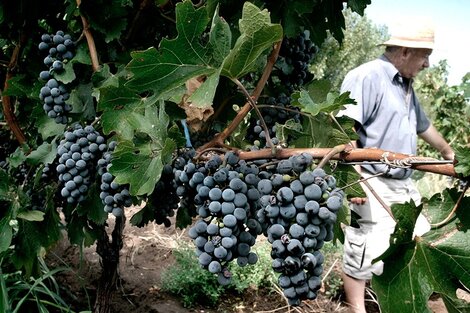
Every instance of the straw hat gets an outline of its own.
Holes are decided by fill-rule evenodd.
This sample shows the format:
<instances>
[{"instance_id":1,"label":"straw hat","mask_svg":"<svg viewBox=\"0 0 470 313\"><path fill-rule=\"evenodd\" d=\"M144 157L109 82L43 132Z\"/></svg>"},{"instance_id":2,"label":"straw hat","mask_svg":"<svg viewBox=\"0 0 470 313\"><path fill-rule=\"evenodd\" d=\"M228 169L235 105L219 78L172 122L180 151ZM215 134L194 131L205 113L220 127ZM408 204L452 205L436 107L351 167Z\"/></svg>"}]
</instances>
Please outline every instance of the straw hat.
<instances>
[{"instance_id":1,"label":"straw hat","mask_svg":"<svg viewBox=\"0 0 470 313\"><path fill-rule=\"evenodd\" d=\"M414 18L406 21L401 21L392 27L391 28L391 36L389 40L385 41L382 45L389 46L397 46L413 48L417 48L434 49L434 26L431 21Z\"/></svg>"}]
</instances>

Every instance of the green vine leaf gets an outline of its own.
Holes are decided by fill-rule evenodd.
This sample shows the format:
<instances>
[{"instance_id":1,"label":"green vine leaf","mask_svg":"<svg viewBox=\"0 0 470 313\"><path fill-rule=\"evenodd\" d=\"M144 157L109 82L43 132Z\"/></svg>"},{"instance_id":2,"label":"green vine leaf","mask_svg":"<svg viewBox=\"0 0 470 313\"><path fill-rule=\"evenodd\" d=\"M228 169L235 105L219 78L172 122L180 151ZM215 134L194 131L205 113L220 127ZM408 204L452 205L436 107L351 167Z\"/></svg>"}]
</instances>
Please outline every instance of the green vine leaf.
<instances>
[{"instance_id":1,"label":"green vine leaf","mask_svg":"<svg viewBox=\"0 0 470 313\"><path fill-rule=\"evenodd\" d=\"M167 128L169 121L168 115L165 113L163 103L158 107L149 107L145 109L145 115L134 114L139 126L136 130L139 132L137 138L134 142L128 141L121 141L118 145L113 155L113 160L110 172L117 177L114 180L120 184L130 184L130 194L137 195L150 194L153 190L160 177L163 166L171 160L172 153L176 147L176 143L167 136Z\"/></svg>"},{"instance_id":2,"label":"green vine leaf","mask_svg":"<svg viewBox=\"0 0 470 313\"><path fill-rule=\"evenodd\" d=\"M0 168L0 199L3 200L8 200L9 198L9 187L10 185L8 173L3 169Z\"/></svg>"},{"instance_id":3,"label":"green vine leaf","mask_svg":"<svg viewBox=\"0 0 470 313\"><path fill-rule=\"evenodd\" d=\"M94 104L94 100L92 94L93 89L91 83L86 84L81 84L74 89L71 93L70 99L66 102L71 104L73 108L72 113L77 113L82 114L83 118L87 120L92 120L96 115Z\"/></svg>"},{"instance_id":4,"label":"green vine leaf","mask_svg":"<svg viewBox=\"0 0 470 313\"><path fill-rule=\"evenodd\" d=\"M175 39L163 39L160 44L160 49L150 48L144 51L131 53L132 59L127 68L133 75L127 86L140 92L152 90L158 95L175 88L183 84L191 78L203 75L212 75L220 65L220 61L214 59L214 53L211 45L203 46L200 39L209 21L205 7L195 9L191 1L187 0L176 5L176 24L178 35Z\"/></svg>"},{"instance_id":5,"label":"green vine leaf","mask_svg":"<svg viewBox=\"0 0 470 313\"><path fill-rule=\"evenodd\" d=\"M104 111L101 117L104 133L107 134L113 132L125 140L131 140L134 135L134 130L138 127L138 123L136 119L136 114L143 114L145 107L154 102L147 99L149 98L141 98L128 88L122 86L119 88L109 87L101 89L100 96L100 100L98 104L98 111Z\"/></svg>"},{"instance_id":6,"label":"green vine leaf","mask_svg":"<svg viewBox=\"0 0 470 313\"><path fill-rule=\"evenodd\" d=\"M398 222L391 239L392 245L384 254L385 265L383 275L373 277L372 285L379 298L383 312L428 312L427 301L433 292L439 293L453 309L453 312L467 312L470 305L456 297L456 290L465 286L470 286L470 261L467 256L467 250L470 243L470 233L464 230L469 228L470 214L467 209L470 204L470 198L465 196L456 213L456 218L440 228L434 229L427 233L422 237L417 237L412 241L412 235L414 224L419 213L423 207L433 216L437 210L441 211L439 216L447 216L452 210L458 198L458 192L455 190L447 191L442 195L437 195L429 200L424 200L424 205L417 207L412 204L393 205L392 210ZM443 202L443 198L448 200Z\"/></svg>"},{"instance_id":7,"label":"green vine leaf","mask_svg":"<svg viewBox=\"0 0 470 313\"><path fill-rule=\"evenodd\" d=\"M85 200L78 205L76 212L81 216L83 216L92 221L98 225L104 225L108 217L108 213L104 211L104 206L99 196L99 190L95 183L89 188L88 195Z\"/></svg>"},{"instance_id":8,"label":"green vine leaf","mask_svg":"<svg viewBox=\"0 0 470 313\"><path fill-rule=\"evenodd\" d=\"M329 113L343 108L347 104L351 104L356 102L353 99L349 98L349 92L344 93L339 95L333 92L326 95L326 99L322 102L318 102L314 100L317 96L317 89L312 89L312 95L310 90L303 90L292 93L292 100L291 104L295 106L300 108L303 112L308 113L314 116L318 115L321 112Z\"/></svg>"},{"instance_id":9,"label":"green vine leaf","mask_svg":"<svg viewBox=\"0 0 470 313\"><path fill-rule=\"evenodd\" d=\"M36 150L32 151L26 158L26 161L30 164L36 166L40 164L48 164L53 162L56 157L57 149L57 144L58 143L54 142L52 144L45 142L43 144L39 146Z\"/></svg>"},{"instance_id":10,"label":"green vine leaf","mask_svg":"<svg viewBox=\"0 0 470 313\"><path fill-rule=\"evenodd\" d=\"M354 169L351 165L338 165L336 169L334 174L337 180L337 186L341 188L346 186L350 186L344 190L348 197L367 197L364 191L359 183L356 183L360 180L360 176Z\"/></svg>"},{"instance_id":11,"label":"green vine leaf","mask_svg":"<svg viewBox=\"0 0 470 313\"><path fill-rule=\"evenodd\" d=\"M352 128L354 124L351 119L340 119L344 130L337 129L333 123L330 116L323 114L318 114L318 115L305 118L302 127L302 132L291 144L298 148L303 147L303 148L320 147L333 147L340 144L344 144L350 142L351 138L355 138L352 132ZM349 130L349 133L344 133L343 131Z\"/></svg>"},{"instance_id":12,"label":"green vine leaf","mask_svg":"<svg viewBox=\"0 0 470 313\"><path fill-rule=\"evenodd\" d=\"M91 29L99 31L104 37L105 43L110 43L111 41L119 39L127 26L128 11L133 5L131 0L120 0L112 1L96 0L94 1L83 1L80 6L80 12L86 15L91 25Z\"/></svg>"},{"instance_id":13,"label":"green vine leaf","mask_svg":"<svg viewBox=\"0 0 470 313\"><path fill-rule=\"evenodd\" d=\"M33 114L37 113L36 124L43 140L44 140L51 137L63 134L65 129L65 125L61 124L57 124L54 120L55 119L50 118L45 114L43 109L38 107L37 111L36 109L35 109ZM40 114L39 112L40 109Z\"/></svg>"},{"instance_id":14,"label":"green vine leaf","mask_svg":"<svg viewBox=\"0 0 470 313\"><path fill-rule=\"evenodd\" d=\"M59 72L55 72L54 74L54 78L58 81L59 81L65 84L69 84L70 83L76 79L75 71L74 71L72 62L66 62L68 63L64 63L63 70Z\"/></svg>"},{"instance_id":15,"label":"green vine leaf","mask_svg":"<svg viewBox=\"0 0 470 313\"><path fill-rule=\"evenodd\" d=\"M466 177L470 176L470 148L468 147L458 147L454 149L455 155L455 159L459 162L454 166L456 173L462 174L465 178Z\"/></svg>"},{"instance_id":16,"label":"green vine leaf","mask_svg":"<svg viewBox=\"0 0 470 313\"><path fill-rule=\"evenodd\" d=\"M9 247L11 243L13 235L13 231L11 226L9 224L10 220L10 216L8 215L1 219L0 222L0 253L6 251Z\"/></svg>"},{"instance_id":17,"label":"green vine leaf","mask_svg":"<svg viewBox=\"0 0 470 313\"><path fill-rule=\"evenodd\" d=\"M258 58L264 51L272 46L276 42L281 41L283 33L281 24L271 24L270 13L266 10L261 10L257 7L249 2L245 2L243 7L242 18L239 22L241 35L237 40L231 52L224 61L222 74L233 79L241 77L256 68Z\"/></svg>"},{"instance_id":18,"label":"green vine leaf","mask_svg":"<svg viewBox=\"0 0 470 313\"><path fill-rule=\"evenodd\" d=\"M34 221L36 222L43 221L45 213L40 211L22 211L17 214L17 218L22 219L29 221Z\"/></svg>"}]
</instances>

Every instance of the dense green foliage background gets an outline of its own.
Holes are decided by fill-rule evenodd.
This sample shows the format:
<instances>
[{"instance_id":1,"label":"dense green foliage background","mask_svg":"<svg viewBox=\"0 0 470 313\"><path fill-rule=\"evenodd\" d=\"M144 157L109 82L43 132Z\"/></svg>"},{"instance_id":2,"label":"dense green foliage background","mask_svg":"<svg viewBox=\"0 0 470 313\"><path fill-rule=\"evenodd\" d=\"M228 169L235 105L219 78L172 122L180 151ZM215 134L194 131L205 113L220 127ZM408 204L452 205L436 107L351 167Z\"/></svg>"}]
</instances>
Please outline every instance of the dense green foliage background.
<instances>
[{"instance_id":1,"label":"dense green foliage background","mask_svg":"<svg viewBox=\"0 0 470 313\"><path fill-rule=\"evenodd\" d=\"M186 118L193 129L193 136L209 138L229 127L248 99L241 86L252 92L270 60L269 56L274 46L286 36L292 37L307 29L311 39L321 48L311 72L324 81L315 81L292 94L293 102L307 117L302 125L284 124L278 128L286 146L301 148L321 147L328 148L349 142L350 138L343 130L351 128L351 121L341 120L343 131L333 123L332 113L351 101L347 94L339 95L337 89L347 70L379 54L376 44L384 38L386 30L374 28L369 21L354 14L363 14L368 0L342 1L262 1L244 2L207 0L196 4L189 1L145 1L118 0L50 1L19 0L0 3L0 81L3 111L0 136L2 141L0 179L0 253L3 274L19 270L25 278L41 274L40 260L50 247L60 239L62 230L66 230L71 243L84 246L111 241L106 235L108 216L103 210L96 184L92 189L86 202L72 206L57 201L58 181L41 181L42 168L56 159L56 151L65 129L76 123L93 124L110 140L118 141L110 170L120 184L128 184L135 204L140 204L152 197L163 167L174 158L176 149L185 145L180 119ZM455 288L469 286L468 241L467 197L459 201L455 190L444 193L440 203L435 197L416 209L411 203L397 209L397 215L403 210L404 222L414 224L416 212L427 206L437 219L455 212L456 218L445 228L436 230L419 242L423 256L433 255L436 260L428 271L421 272L428 284L410 283L404 288L389 279L401 269L393 268L390 275L374 282L374 287L381 291L379 298L385 312L393 312L393 304L404 304L402 290L411 298L419 298L420 311L426 311L425 303L432 291L441 292L455 312L469 308L455 297ZM61 28L76 40L76 55L55 78L71 89L70 105L74 106L68 125L59 125L45 115L38 95L43 83L37 77L43 66L44 56L37 48L42 33L54 33ZM445 63L430 70L415 83L437 127L457 146L468 145L468 126L467 80L459 86L447 87ZM418 245L405 231L390 252L398 246L400 256L422 268L421 258L408 254ZM242 151L248 144L244 139L247 119L240 119L223 143ZM283 70L275 67L262 91L264 98L285 90L275 79L276 71ZM468 149L458 150L459 165L455 170L467 177L470 172ZM154 221L147 211L155 209L150 204L132 218L133 224L142 225ZM337 174L345 185L358 180L348 165L338 169ZM192 221L189 208L182 207L178 210L177 225L184 228ZM449 259L462 271L447 279L441 275L446 268L439 265ZM42 210L33 209L35 195L46 196ZM0 311L11 311L11 303L4 297L0 303ZM187 86L202 76L202 80L193 91ZM432 280L447 281L446 289L433 284ZM361 192L353 187L347 189L348 193ZM382 296L386 288L392 296ZM116 218L117 224L122 226L123 219Z\"/></svg>"}]
</instances>

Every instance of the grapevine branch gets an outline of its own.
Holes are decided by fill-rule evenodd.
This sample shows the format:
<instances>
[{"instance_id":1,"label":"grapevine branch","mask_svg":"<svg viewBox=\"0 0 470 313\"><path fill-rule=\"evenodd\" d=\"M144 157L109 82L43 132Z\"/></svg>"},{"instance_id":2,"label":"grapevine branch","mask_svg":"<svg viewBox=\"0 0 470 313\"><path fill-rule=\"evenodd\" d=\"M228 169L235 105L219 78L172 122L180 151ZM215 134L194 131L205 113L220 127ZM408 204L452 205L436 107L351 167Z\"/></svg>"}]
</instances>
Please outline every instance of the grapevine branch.
<instances>
[{"instance_id":1,"label":"grapevine branch","mask_svg":"<svg viewBox=\"0 0 470 313\"><path fill-rule=\"evenodd\" d=\"M411 156L413 161L409 163L409 167L417 170L450 176L459 177L454 168L453 164L444 163L434 159L425 157L417 157L406 154L392 152L374 148L367 148L363 149L353 149L334 154L331 158L333 160L339 160L345 162L382 162L386 155L389 166L393 166L393 161L400 161L409 160ZM265 159L285 159L291 156L303 153L310 153L314 159L321 159L331 152L332 148L287 148L279 150L273 155L270 149L265 149L254 151L238 151L239 157L244 160Z\"/></svg>"},{"instance_id":2,"label":"grapevine branch","mask_svg":"<svg viewBox=\"0 0 470 313\"><path fill-rule=\"evenodd\" d=\"M251 105L248 101L240 110L232 121L222 132L217 135L210 141L199 148L198 150L201 151L211 147L218 146L227 138L231 135L246 116L251 110ZM273 49L269 57L266 65L262 75L255 88L250 98L255 102L257 101L262 92L267 81L270 76L275 63L279 54L279 52L281 45L281 41L275 44Z\"/></svg>"},{"instance_id":3,"label":"grapevine branch","mask_svg":"<svg viewBox=\"0 0 470 313\"><path fill-rule=\"evenodd\" d=\"M100 67L95 43L93 37L91 33L89 24L86 18L81 14L80 15L83 26L83 32L85 35L90 53L91 63L92 61L92 68L94 72L98 71ZM81 0L76 0L77 6L79 8L81 4Z\"/></svg>"},{"instance_id":4,"label":"grapevine branch","mask_svg":"<svg viewBox=\"0 0 470 313\"><path fill-rule=\"evenodd\" d=\"M14 135L19 144L22 145L27 141L24 134L19 126L15 116L10 96L4 94L9 88L9 82L13 77L13 71L17 65L20 52L24 42L27 40L26 35L23 33L21 34L19 43L15 46L8 66L1 99L2 99L2 106L5 119L7 123Z\"/></svg>"}]
</instances>

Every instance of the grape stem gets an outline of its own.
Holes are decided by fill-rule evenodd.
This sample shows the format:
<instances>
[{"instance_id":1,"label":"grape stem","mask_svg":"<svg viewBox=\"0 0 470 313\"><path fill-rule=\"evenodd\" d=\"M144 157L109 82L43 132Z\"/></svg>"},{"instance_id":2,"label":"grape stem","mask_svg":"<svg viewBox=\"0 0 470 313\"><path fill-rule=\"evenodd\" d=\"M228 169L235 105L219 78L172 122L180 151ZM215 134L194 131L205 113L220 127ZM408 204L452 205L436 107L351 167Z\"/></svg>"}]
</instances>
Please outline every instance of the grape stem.
<instances>
[{"instance_id":1,"label":"grape stem","mask_svg":"<svg viewBox=\"0 0 470 313\"><path fill-rule=\"evenodd\" d=\"M433 228L434 229L439 228L447 224L453 217L456 211L463 199L465 194L469 187L470 186L469 181L467 181L464 186L462 191L458 199L453 208L449 214L445 219L440 222L433 224L431 224L431 228Z\"/></svg>"},{"instance_id":2,"label":"grape stem","mask_svg":"<svg viewBox=\"0 0 470 313\"><path fill-rule=\"evenodd\" d=\"M367 180L363 180L362 182L369 190L377 200L387 212L394 221L396 222L396 220L390 208L382 199L372 187ZM362 179L363 179L362 175L361 178Z\"/></svg>"},{"instance_id":3,"label":"grape stem","mask_svg":"<svg viewBox=\"0 0 470 313\"><path fill-rule=\"evenodd\" d=\"M253 110L255 110L256 113L260 121L264 131L265 131L265 137L267 144L268 147L272 148L273 152L274 155L275 151L275 148L273 144L269 134L269 130L261 113L255 102L241 82L237 79L235 79L231 80L235 83L245 96L247 98L248 102Z\"/></svg>"},{"instance_id":4,"label":"grape stem","mask_svg":"<svg viewBox=\"0 0 470 313\"><path fill-rule=\"evenodd\" d=\"M322 159L319 163L317 167L317 168L321 168L335 155L346 151L346 153L348 149L351 150L352 148L352 146L348 144L344 144L342 145L338 145L332 148Z\"/></svg>"},{"instance_id":5,"label":"grape stem","mask_svg":"<svg viewBox=\"0 0 470 313\"><path fill-rule=\"evenodd\" d=\"M251 105L248 101L240 110L235 117L231 122L222 132L217 135L210 141L199 148L198 150L202 150L206 149L210 147L219 146L236 130L238 126L244 119L251 109ZM250 98L255 102L257 101L261 94L267 81L271 74L274 65L277 59L281 45L282 40L274 45L274 47L269 57L266 65L264 69L263 73L254 90Z\"/></svg>"},{"instance_id":6,"label":"grape stem","mask_svg":"<svg viewBox=\"0 0 470 313\"><path fill-rule=\"evenodd\" d=\"M90 54L92 65L93 72L97 72L98 71L100 67L98 59L97 51L94 39L91 33L89 24L86 18L81 14L80 15L82 22L83 28L83 32L86 38ZM76 0L77 6L79 8L81 4L81 0Z\"/></svg>"}]
</instances>

